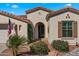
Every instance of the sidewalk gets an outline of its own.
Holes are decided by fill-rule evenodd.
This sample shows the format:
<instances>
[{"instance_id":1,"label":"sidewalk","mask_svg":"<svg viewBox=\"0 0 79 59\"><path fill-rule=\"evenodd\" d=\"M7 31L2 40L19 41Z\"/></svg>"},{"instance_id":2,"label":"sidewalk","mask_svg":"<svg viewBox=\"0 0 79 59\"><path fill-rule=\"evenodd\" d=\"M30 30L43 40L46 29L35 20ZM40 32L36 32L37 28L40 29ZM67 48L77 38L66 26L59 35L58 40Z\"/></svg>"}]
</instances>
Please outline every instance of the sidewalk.
<instances>
[{"instance_id":1,"label":"sidewalk","mask_svg":"<svg viewBox=\"0 0 79 59\"><path fill-rule=\"evenodd\" d=\"M1 52L5 50L6 49L7 49L6 45L4 43L0 43L0 55L1 53Z\"/></svg>"}]
</instances>

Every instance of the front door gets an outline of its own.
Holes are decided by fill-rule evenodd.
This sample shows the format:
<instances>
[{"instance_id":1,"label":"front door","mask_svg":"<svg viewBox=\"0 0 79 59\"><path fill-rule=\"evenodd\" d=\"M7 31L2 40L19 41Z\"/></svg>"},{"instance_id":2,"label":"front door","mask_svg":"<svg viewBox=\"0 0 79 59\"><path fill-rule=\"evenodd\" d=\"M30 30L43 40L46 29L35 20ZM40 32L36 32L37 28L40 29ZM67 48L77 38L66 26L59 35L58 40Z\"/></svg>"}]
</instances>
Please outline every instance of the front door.
<instances>
[{"instance_id":1,"label":"front door","mask_svg":"<svg viewBox=\"0 0 79 59\"><path fill-rule=\"evenodd\" d=\"M45 31L44 28L44 24L40 23L38 25L38 38L44 38L45 33L43 32Z\"/></svg>"}]
</instances>

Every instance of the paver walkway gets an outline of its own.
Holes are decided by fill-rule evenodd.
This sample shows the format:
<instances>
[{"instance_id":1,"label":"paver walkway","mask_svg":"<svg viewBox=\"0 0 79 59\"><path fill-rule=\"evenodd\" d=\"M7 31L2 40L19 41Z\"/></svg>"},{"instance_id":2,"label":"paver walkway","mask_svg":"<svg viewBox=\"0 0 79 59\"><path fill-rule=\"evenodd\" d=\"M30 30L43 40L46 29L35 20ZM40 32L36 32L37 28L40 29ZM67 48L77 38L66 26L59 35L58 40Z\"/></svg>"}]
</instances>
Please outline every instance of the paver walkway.
<instances>
[{"instance_id":1,"label":"paver walkway","mask_svg":"<svg viewBox=\"0 0 79 59\"><path fill-rule=\"evenodd\" d=\"M77 48L73 50L72 51L65 54L64 56L79 56L79 48Z\"/></svg>"},{"instance_id":2,"label":"paver walkway","mask_svg":"<svg viewBox=\"0 0 79 59\"><path fill-rule=\"evenodd\" d=\"M0 44L0 55L1 53L1 52L5 50L7 48L5 44L1 43Z\"/></svg>"}]
</instances>

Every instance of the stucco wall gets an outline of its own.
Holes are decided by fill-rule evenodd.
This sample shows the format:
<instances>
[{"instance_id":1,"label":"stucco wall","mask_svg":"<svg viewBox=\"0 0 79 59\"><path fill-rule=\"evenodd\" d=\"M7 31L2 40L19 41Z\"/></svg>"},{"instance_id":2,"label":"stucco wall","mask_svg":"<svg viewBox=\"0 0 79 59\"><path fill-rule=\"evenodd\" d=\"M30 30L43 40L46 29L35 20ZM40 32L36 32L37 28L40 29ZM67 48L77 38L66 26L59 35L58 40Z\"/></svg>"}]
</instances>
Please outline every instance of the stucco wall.
<instances>
[{"instance_id":1,"label":"stucco wall","mask_svg":"<svg viewBox=\"0 0 79 59\"><path fill-rule=\"evenodd\" d=\"M5 44L9 37L8 34L8 29L4 30L0 30L0 48L1 46L0 52L1 52L8 47L5 46L7 45ZM11 17L11 22L17 24L17 25L21 25L21 30L19 31L18 29L18 34L22 36L25 36L27 39L27 23L13 19ZM0 24L8 24L9 20L9 17L8 17L1 15L0 16ZM13 28L11 35L12 34L16 33L15 32Z\"/></svg>"},{"instance_id":2,"label":"stucco wall","mask_svg":"<svg viewBox=\"0 0 79 59\"><path fill-rule=\"evenodd\" d=\"M42 22L45 26L45 38L48 38L48 22L46 20L46 16L48 13L48 12L41 10L40 10L27 14L27 19L30 19L32 21L34 28L38 22ZM36 35L35 35L36 37L38 36ZM40 13L42 14L39 14ZM36 31L35 30L35 32L36 32Z\"/></svg>"},{"instance_id":3,"label":"stucco wall","mask_svg":"<svg viewBox=\"0 0 79 59\"><path fill-rule=\"evenodd\" d=\"M27 37L27 23L20 21L11 18L11 22L17 24L18 26L21 25L21 30L19 31L19 29L18 29L18 33L19 35ZM6 40L8 39L8 29L5 30L0 30L0 43L6 43ZM9 21L9 18L5 16L2 15L0 15L0 24L8 24ZM14 34L15 32L14 29L12 30L12 34ZM18 28L20 28L18 27Z\"/></svg>"},{"instance_id":4,"label":"stucco wall","mask_svg":"<svg viewBox=\"0 0 79 59\"><path fill-rule=\"evenodd\" d=\"M78 25L78 33L79 33L79 19L79 15L76 14L71 12L67 12L60 14L56 16L50 18L49 23L49 40L50 44L53 40L64 40L60 38L58 38L58 21L66 20L77 21ZM79 42L79 34L78 35L78 37L70 40L66 40L64 41L68 41L70 45L75 45L77 40L78 44ZM70 19L66 19L66 15L69 14L70 15Z\"/></svg>"}]
</instances>

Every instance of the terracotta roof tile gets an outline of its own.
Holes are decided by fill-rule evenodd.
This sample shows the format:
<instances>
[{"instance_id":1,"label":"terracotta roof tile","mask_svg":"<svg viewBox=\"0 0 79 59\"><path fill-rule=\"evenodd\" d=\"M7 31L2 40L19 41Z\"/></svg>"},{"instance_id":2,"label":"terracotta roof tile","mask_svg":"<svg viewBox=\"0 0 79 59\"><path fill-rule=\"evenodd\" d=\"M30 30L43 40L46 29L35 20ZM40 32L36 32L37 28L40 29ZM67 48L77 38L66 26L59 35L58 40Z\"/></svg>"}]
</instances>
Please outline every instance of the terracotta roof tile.
<instances>
[{"instance_id":1,"label":"terracotta roof tile","mask_svg":"<svg viewBox=\"0 0 79 59\"><path fill-rule=\"evenodd\" d=\"M0 14L6 16L17 20L20 21L28 23L31 23L31 21L23 17L18 16L7 12L0 10Z\"/></svg>"},{"instance_id":2,"label":"terracotta roof tile","mask_svg":"<svg viewBox=\"0 0 79 59\"><path fill-rule=\"evenodd\" d=\"M46 8L44 8L40 6L41 7L37 7L30 10L26 11L27 14L34 12L38 10L43 10L49 12L53 12L53 10L50 10Z\"/></svg>"},{"instance_id":3,"label":"terracotta roof tile","mask_svg":"<svg viewBox=\"0 0 79 59\"><path fill-rule=\"evenodd\" d=\"M46 18L48 22L49 18L51 18L52 17L60 14L68 11L71 12L78 14L79 14L79 10L69 7L68 7L61 9L52 13L48 14Z\"/></svg>"},{"instance_id":4,"label":"terracotta roof tile","mask_svg":"<svg viewBox=\"0 0 79 59\"><path fill-rule=\"evenodd\" d=\"M27 18L27 15L18 15L21 17Z\"/></svg>"}]
</instances>

